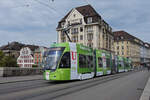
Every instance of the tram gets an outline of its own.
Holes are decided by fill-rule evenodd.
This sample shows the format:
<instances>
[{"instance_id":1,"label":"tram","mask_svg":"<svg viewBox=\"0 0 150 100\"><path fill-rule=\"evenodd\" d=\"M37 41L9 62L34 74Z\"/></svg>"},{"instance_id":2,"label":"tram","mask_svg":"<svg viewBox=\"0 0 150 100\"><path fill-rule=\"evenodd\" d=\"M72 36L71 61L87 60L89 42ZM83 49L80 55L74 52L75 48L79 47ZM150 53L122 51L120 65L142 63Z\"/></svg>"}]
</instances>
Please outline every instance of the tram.
<instances>
[{"instance_id":1,"label":"tram","mask_svg":"<svg viewBox=\"0 0 150 100\"><path fill-rule=\"evenodd\" d=\"M103 50L99 50L88 47L80 44L67 42L65 43L63 43L53 44L47 52L46 54L47 54L46 58L44 62L44 79L47 80L61 81L68 80L81 80L93 78L97 76L108 75L113 73L128 71L130 70L130 64L128 59L122 57L116 56L114 61L113 61L111 53L107 51Z\"/></svg>"}]
</instances>

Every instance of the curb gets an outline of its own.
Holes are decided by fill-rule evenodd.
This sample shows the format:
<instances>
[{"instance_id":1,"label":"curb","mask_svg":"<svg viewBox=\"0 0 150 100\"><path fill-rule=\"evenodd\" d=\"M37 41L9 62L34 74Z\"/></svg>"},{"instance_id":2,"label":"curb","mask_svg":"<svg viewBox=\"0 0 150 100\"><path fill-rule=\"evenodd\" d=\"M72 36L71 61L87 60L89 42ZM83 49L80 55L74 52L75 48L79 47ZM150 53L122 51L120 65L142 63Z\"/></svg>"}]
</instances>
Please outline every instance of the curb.
<instances>
[{"instance_id":1,"label":"curb","mask_svg":"<svg viewBox=\"0 0 150 100\"><path fill-rule=\"evenodd\" d=\"M140 98L140 100L150 100L150 76L149 78L143 92Z\"/></svg>"}]
</instances>

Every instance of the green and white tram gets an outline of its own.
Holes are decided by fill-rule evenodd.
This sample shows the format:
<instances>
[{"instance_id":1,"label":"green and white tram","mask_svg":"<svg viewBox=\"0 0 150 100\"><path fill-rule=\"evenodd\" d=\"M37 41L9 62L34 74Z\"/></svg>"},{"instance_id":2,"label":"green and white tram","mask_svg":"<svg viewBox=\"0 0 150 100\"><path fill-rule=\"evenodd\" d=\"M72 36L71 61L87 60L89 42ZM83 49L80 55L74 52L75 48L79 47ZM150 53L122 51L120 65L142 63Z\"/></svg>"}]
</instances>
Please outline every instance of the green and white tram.
<instances>
[{"instance_id":1,"label":"green and white tram","mask_svg":"<svg viewBox=\"0 0 150 100\"><path fill-rule=\"evenodd\" d=\"M106 75L111 74L112 67L112 63L111 54L109 52L102 50L96 50L96 76Z\"/></svg>"},{"instance_id":2,"label":"green and white tram","mask_svg":"<svg viewBox=\"0 0 150 100\"><path fill-rule=\"evenodd\" d=\"M110 52L103 50L95 50L86 46L74 43L61 43L57 44L53 44L46 54L47 54L46 58L44 62L44 79L47 80L61 81L66 80L81 80L93 78L93 77L98 76L111 74L115 72L124 72L126 69L127 71L131 69L131 60L129 59L118 56L115 56L113 61L112 59L112 56Z\"/></svg>"},{"instance_id":3,"label":"green and white tram","mask_svg":"<svg viewBox=\"0 0 150 100\"><path fill-rule=\"evenodd\" d=\"M46 80L80 80L92 78L94 77L94 54L93 49L85 46L74 43L62 43L58 44L54 44L49 50L47 54L47 57L45 61L44 74L45 81Z\"/></svg>"}]
</instances>

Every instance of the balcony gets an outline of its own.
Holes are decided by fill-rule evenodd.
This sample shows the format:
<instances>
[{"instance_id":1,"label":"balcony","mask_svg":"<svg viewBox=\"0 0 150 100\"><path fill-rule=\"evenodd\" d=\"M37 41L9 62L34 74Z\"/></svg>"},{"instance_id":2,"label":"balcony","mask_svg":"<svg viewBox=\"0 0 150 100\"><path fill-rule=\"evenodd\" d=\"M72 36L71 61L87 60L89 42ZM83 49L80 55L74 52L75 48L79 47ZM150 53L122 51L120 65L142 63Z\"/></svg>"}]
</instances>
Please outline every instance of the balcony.
<instances>
[{"instance_id":1,"label":"balcony","mask_svg":"<svg viewBox=\"0 0 150 100\"><path fill-rule=\"evenodd\" d=\"M88 41L92 41L93 39L93 35L94 34L91 33L87 34L87 39Z\"/></svg>"},{"instance_id":2,"label":"balcony","mask_svg":"<svg viewBox=\"0 0 150 100\"><path fill-rule=\"evenodd\" d=\"M93 33L95 31L91 30L87 30L87 33Z\"/></svg>"},{"instance_id":3,"label":"balcony","mask_svg":"<svg viewBox=\"0 0 150 100\"><path fill-rule=\"evenodd\" d=\"M75 20L68 21L69 26L79 25L82 24L82 19L73 19Z\"/></svg>"}]
</instances>

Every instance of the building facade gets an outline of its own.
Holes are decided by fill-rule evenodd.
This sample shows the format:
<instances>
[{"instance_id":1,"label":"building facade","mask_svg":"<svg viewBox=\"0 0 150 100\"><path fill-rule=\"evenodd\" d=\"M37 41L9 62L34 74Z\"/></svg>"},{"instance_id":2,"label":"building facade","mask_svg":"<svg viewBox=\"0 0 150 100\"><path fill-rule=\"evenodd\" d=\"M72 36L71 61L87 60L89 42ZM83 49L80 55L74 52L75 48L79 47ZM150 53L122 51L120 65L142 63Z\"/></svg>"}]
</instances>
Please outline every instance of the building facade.
<instances>
[{"instance_id":1,"label":"building facade","mask_svg":"<svg viewBox=\"0 0 150 100\"><path fill-rule=\"evenodd\" d=\"M144 48L143 52L144 50L143 55L143 63L150 63L150 44L148 43L144 43L144 47L143 50Z\"/></svg>"},{"instance_id":2,"label":"building facade","mask_svg":"<svg viewBox=\"0 0 150 100\"><path fill-rule=\"evenodd\" d=\"M35 45L28 45L17 42L12 42L10 43L9 43L6 45L0 47L0 51L1 50L4 52L5 56L11 56L15 58L18 58L20 54L20 50L24 47L28 47L33 51L39 47Z\"/></svg>"},{"instance_id":3,"label":"building facade","mask_svg":"<svg viewBox=\"0 0 150 100\"><path fill-rule=\"evenodd\" d=\"M19 51L15 50L2 50L6 57L7 56L11 56L15 58L18 58L20 53Z\"/></svg>"},{"instance_id":4,"label":"building facade","mask_svg":"<svg viewBox=\"0 0 150 100\"><path fill-rule=\"evenodd\" d=\"M145 53L145 49L146 51L145 47L145 43L143 42L141 42L140 53L141 59L141 63L144 63Z\"/></svg>"},{"instance_id":5,"label":"building facade","mask_svg":"<svg viewBox=\"0 0 150 100\"><path fill-rule=\"evenodd\" d=\"M114 34L114 38L115 36L114 41L115 39L114 44L114 46L116 55L119 55L123 57L131 58L134 66L140 66L141 62L141 47L143 42L139 39L135 37L124 31L115 31L117 32L113 32Z\"/></svg>"},{"instance_id":6,"label":"building facade","mask_svg":"<svg viewBox=\"0 0 150 100\"><path fill-rule=\"evenodd\" d=\"M60 43L65 42L69 42L69 41L65 33L64 32L64 28L68 28L67 33L73 43L74 42L79 43L84 45L87 46L98 49L104 49L110 51L114 51L113 42L114 44L114 37L112 31L112 29L101 17L94 9L91 5L87 5L83 6L74 8L63 18L61 20L58 24L57 31L57 42Z\"/></svg>"},{"instance_id":7,"label":"building facade","mask_svg":"<svg viewBox=\"0 0 150 100\"><path fill-rule=\"evenodd\" d=\"M43 60L44 52L47 51L47 48L43 47L38 47L40 48L35 49L34 54L34 64L37 65L39 66L37 67L42 67L43 63Z\"/></svg>"},{"instance_id":8,"label":"building facade","mask_svg":"<svg viewBox=\"0 0 150 100\"><path fill-rule=\"evenodd\" d=\"M17 60L17 65L18 63L19 67L24 68L32 68L32 66L34 63L34 61L32 60L34 60L31 54L32 54L32 50L31 52L30 48L26 47L22 48L20 51L20 55Z\"/></svg>"}]
</instances>

